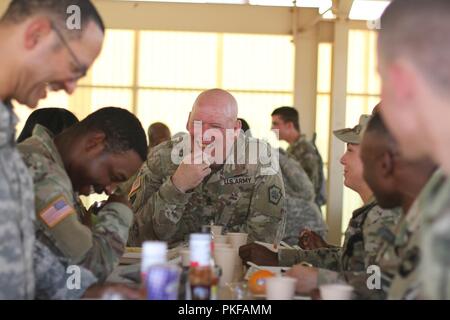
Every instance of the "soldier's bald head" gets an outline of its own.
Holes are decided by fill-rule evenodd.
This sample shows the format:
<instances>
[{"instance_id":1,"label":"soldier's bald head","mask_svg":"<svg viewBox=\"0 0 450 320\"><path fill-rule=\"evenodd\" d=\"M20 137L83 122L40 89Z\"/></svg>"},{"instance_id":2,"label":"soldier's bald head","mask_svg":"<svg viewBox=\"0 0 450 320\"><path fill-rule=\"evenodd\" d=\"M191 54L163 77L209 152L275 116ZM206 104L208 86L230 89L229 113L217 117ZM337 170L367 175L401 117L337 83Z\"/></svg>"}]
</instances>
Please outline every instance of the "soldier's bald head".
<instances>
[{"instance_id":1,"label":"soldier's bald head","mask_svg":"<svg viewBox=\"0 0 450 320\"><path fill-rule=\"evenodd\" d=\"M214 112L218 117L222 117L229 121L233 124L237 121L238 112L238 108L236 99L228 92L224 90L220 89L212 89L203 92L199 95L194 103L192 110L192 113L202 110L206 110L208 112Z\"/></svg>"},{"instance_id":2,"label":"soldier's bald head","mask_svg":"<svg viewBox=\"0 0 450 320\"><path fill-rule=\"evenodd\" d=\"M421 72L431 86L441 92L448 94L450 87L450 42L448 38L450 31L450 1L446 0L393 0L381 17L381 29L379 33L379 52L382 63L390 64L399 59L408 59Z\"/></svg>"}]
</instances>

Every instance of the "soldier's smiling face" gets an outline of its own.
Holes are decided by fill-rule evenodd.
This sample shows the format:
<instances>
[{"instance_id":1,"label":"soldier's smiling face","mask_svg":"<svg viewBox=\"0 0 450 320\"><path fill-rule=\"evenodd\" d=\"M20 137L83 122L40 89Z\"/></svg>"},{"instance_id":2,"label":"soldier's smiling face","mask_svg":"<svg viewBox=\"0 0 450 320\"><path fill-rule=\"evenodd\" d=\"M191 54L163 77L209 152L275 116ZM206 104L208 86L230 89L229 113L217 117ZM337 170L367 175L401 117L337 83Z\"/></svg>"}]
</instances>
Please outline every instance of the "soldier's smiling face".
<instances>
[{"instance_id":1,"label":"soldier's smiling face","mask_svg":"<svg viewBox=\"0 0 450 320\"><path fill-rule=\"evenodd\" d=\"M362 162L360 158L360 145L348 143L346 151L340 160L341 163L344 167L344 185L349 188L353 190L359 190L361 185L365 184L363 177L363 167Z\"/></svg>"},{"instance_id":2,"label":"soldier's smiling face","mask_svg":"<svg viewBox=\"0 0 450 320\"><path fill-rule=\"evenodd\" d=\"M81 195L88 195L94 192L99 194L103 192L109 195L114 191L117 185L129 179L140 167L143 161L135 151L131 150L120 152L110 151L107 146L105 141L105 137L103 133L90 133L86 140L79 144L77 150L77 156L74 157L70 165L67 169L73 185L74 190Z\"/></svg>"},{"instance_id":3,"label":"soldier's smiling face","mask_svg":"<svg viewBox=\"0 0 450 320\"><path fill-rule=\"evenodd\" d=\"M22 40L24 49L23 56L24 61L22 69L17 76L17 85L13 96L19 102L33 108L38 105L39 100L46 98L49 90L54 91L64 90L67 94L72 94L76 88L78 80L83 77L100 53L102 46L104 34L93 21L86 23L79 38L69 38L65 32L64 27L52 26L50 20L42 18L33 18L28 23ZM67 44L66 46L59 37L62 37Z\"/></svg>"},{"instance_id":4,"label":"soldier's smiling face","mask_svg":"<svg viewBox=\"0 0 450 320\"><path fill-rule=\"evenodd\" d=\"M237 135L240 131L241 127L241 123L237 119L237 107L231 103L228 96L222 97L220 92L216 95L211 95L200 96L194 105L187 124L187 129L190 134L192 151L196 143L203 151L212 144L209 151L204 151L214 158L216 164L222 164L231 150Z\"/></svg>"}]
</instances>

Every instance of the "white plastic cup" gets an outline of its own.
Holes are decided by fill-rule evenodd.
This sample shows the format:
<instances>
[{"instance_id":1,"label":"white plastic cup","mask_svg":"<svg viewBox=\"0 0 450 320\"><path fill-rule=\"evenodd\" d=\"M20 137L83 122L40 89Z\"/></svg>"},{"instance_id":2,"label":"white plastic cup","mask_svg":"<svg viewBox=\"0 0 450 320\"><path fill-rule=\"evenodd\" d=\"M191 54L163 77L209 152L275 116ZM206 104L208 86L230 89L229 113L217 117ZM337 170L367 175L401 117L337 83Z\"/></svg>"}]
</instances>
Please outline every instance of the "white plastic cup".
<instances>
[{"instance_id":1,"label":"white plastic cup","mask_svg":"<svg viewBox=\"0 0 450 320\"><path fill-rule=\"evenodd\" d=\"M224 244L228 243L228 236L224 235L214 235L213 240L215 244L220 243Z\"/></svg>"},{"instance_id":2,"label":"white plastic cup","mask_svg":"<svg viewBox=\"0 0 450 320\"><path fill-rule=\"evenodd\" d=\"M244 271L243 267L243 263L239 255L239 248L247 243L248 234L246 233L227 233L228 241L231 245L235 251L235 261L234 278L233 280L237 282L242 280L243 275Z\"/></svg>"},{"instance_id":3,"label":"white plastic cup","mask_svg":"<svg viewBox=\"0 0 450 320\"><path fill-rule=\"evenodd\" d=\"M247 244L248 233L227 233L228 241L234 248L238 248L246 244Z\"/></svg>"},{"instance_id":4,"label":"white plastic cup","mask_svg":"<svg viewBox=\"0 0 450 320\"><path fill-rule=\"evenodd\" d=\"M231 248L220 247L214 249L214 253L215 263L222 268L222 274L220 278L220 283L219 281L220 286L224 286L228 283L232 282L234 278L235 262L235 249Z\"/></svg>"},{"instance_id":5,"label":"white plastic cup","mask_svg":"<svg viewBox=\"0 0 450 320\"><path fill-rule=\"evenodd\" d=\"M294 296L295 292L295 288L297 281L296 279L289 277L271 277L266 279L266 300L292 300Z\"/></svg>"},{"instance_id":6,"label":"white plastic cup","mask_svg":"<svg viewBox=\"0 0 450 320\"><path fill-rule=\"evenodd\" d=\"M320 292L322 300L351 300L353 291L353 287L345 284L326 284L328 285L323 285L319 287Z\"/></svg>"},{"instance_id":7,"label":"white plastic cup","mask_svg":"<svg viewBox=\"0 0 450 320\"><path fill-rule=\"evenodd\" d=\"M220 248L234 248L230 245L232 244L226 243L218 243L214 242L214 247L215 249Z\"/></svg>"}]
</instances>

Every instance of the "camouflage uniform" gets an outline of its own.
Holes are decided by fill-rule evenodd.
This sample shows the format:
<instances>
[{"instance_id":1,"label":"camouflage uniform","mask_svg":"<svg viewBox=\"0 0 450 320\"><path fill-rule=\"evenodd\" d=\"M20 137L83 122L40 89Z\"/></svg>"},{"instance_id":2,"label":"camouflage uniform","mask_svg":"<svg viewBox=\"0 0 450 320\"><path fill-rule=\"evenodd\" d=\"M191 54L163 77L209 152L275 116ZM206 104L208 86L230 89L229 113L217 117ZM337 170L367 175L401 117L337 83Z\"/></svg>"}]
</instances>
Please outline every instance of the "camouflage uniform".
<instances>
[{"instance_id":1,"label":"camouflage uniform","mask_svg":"<svg viewBox=\"0 0 450 320\"><path fill-rule=\"evenodd\" d=\"M299 163L290 157L281 149L279 150L280 162L280 166L285 187L286 197L285 205L286 215L286 223L285 234L283 240L290 245L296 245L298 242L299 231L305 228L307 228L318 233L321 237L326 238L327 232L327 227L319 209L314 201L314 191L312 183Z\"/></svg>"},{"instance_id":2,"label":"camouflage uniform","mask_svg":"<svg viewBox=\"0 0 450 320\"><path fill-rule=\"evenodd\" d=\"M301 135L297 141L293 142L288 148L286 152L299 162L311 181L313 185L315 194L315 202L320 206L325 204L325 199L319 200L319 195L321 195L323 186L322 165L320 157L316 148L312 143L307 140L305 135Z\"/></svg>"},{"instance_id":3,"label":"camouflage uniform","mask_svg":"<svg viewBox=\"0 0 450 320\"><path fill-rule=\"evenodd\" d=\"M421 215L416 201L406 216L404 215L392 234L393 241L385 241L380 251L377 263L381 271L381 282L382 288L388 299L413 299L417 298L419 294L418 269L420 258L419 242L420 230L420 223Z\"/></svg>"},{"instance_id":4,"label":"camouflage uniform","mask_svg":"<svg viewBox=\"0 0 450 320\"><path fill-rule=\"evenodd\" d=\"M422 285L429 281L428 277L421 282L420 275L420 263L424 260L427 255L420 246L420 241L422 225L422 217L433 208L424 202L424 198L430 197L430 193L435 193L437 188L441 187L445 181L445 177L441 171L437 171L430 179L425 186L411 208L407 215L403 216L391 236L392 241L385 241L382 246L377 259L382 275L381 282L383 291L386 293L388 299L415 299L423 297L422 291L423 289Z\"/></svg>"},{"instance_id":5,"label":"camouflage uniform","mask_svg":"<svg viewBox=\"0 0 450 320\"><path fill-rule=\"evenodd\" d=\"M376 256L380 247L382 240L381 234L388 228L392 228L398 221L400 214L398 210L384 210L380 208L374 200L354 211L345 234L343 247L322 248L311 250L283 249L279 251L279 261L281 266L291 266L303 262L310 263L316 267L320 268L319 273L319 284L333 282L352 276L354 272L366 272L366 268L370 265L374 264Z\"/></svg>"},{"instance_id":6,"label":"camouflage uniform","mask_svg":"<svg viewBox=\"0 0 450 320\"><path fill-rule=\"evenodd\" d=\"M180 163L184 153L181 149L190 143L189 134L177 135L170 141L165 142L152 149L137 178L130 192L130 201L136 214L134 224L131 231L129 245L138 246L145 240L157 239L167 241L172 244L178 241L184 241L190 233L200 231L202 225L209 224L212 220L215 224L224 225L224 232L248 232L250 241L258 240L273 243L277 235L280 236L281 222L284 217L284 204L285 192L281 174L279 169L274 171L269 167L264 166L260 163L247 165L248 161L249 149L258 147L258 142L270 152L270 147L263 142L252 138L247 138L241 134L234 146L238 156L235 160L231 154L225 164L218 170L211 173L202 183L192 190L186 193L181 192L173 185L171 177L179 166L173 162L171 154L174 153L175 161ZM264 169L272 170L272 174L263 174Z\"/></svg>"},{"instance_id":7,"label":"camouflage uniform","mask_svg":"<svg viewBox=\"0 0 450 320\"><path fill-rule=\"evenodd\" d=\"M108 203L98 212L97 221L92 231L81 223L79 215L83 214L85 210L73 189L71 181L65 169L60 155L54 143L50 132L38 124L33 131L33 136L21 143L18 147L33 179L35 194L35 205L37 217L37 238L49 247L55 255L68 260L72 264L80 265L92 271L100 280L104 280L112 271L117 264L125 249L129 228L132 222L132 211L126 205L119 203Z\"/></svg>"},{"instance_id":8,"label":"camouflage uniform","mask_svg":"<svg viewBox=\"0 0 450 320\"><path fill-rule=\"evenodd\" d=\"M88 271L81 268L81 288L77 290L68 290L66 285L67 277L65 266L43 245L35 239L34 219L35 221L33 185L27 169L15 147L15 127L17 120L9 104L5 105L0 101L0 241L1 245L0 258L0 299L67 298L79 298L84 292L97 279Z\"/></svg>"},{"instance_id":9,"label":"camouflage uniform","mask_svg":"<svg viewBox=\"0 0 450 320\"><path fill-rule=\"evenodd\" d=\"M450 299L450 195L450 180L442 171L438 171L431 182L424 188L419 197L419 209L422 214L422 219L423 223L421 231L421 250L422 256L420 268L420 281L423 286L423 297L427 299Z\"/></svg>"},{"instance_id":10,"label":"camouflage uniform","mask_svg":"<svg viewBox=\"0 0 450 320\"><path fill-rule=\"evenodd\" d=\"M393 227L397 224L401 214L401 210L384 210L377 205L376 201L372 200L361 208L354 211L345 234L343 248L336 247L311 250L279 250L279 260L282 265L290 265L302 262L309 262L318 268L318 285L337 282L346 282L354 287L360 298L372 298L380 295L381 291L367 293L367 268L376 263L377 253ZM353 128L342 129L334 131L335 136L345 143L360 144L363 131L370 118L370 115L361 115L358 125Z\"/></svg>"}]
</instances>

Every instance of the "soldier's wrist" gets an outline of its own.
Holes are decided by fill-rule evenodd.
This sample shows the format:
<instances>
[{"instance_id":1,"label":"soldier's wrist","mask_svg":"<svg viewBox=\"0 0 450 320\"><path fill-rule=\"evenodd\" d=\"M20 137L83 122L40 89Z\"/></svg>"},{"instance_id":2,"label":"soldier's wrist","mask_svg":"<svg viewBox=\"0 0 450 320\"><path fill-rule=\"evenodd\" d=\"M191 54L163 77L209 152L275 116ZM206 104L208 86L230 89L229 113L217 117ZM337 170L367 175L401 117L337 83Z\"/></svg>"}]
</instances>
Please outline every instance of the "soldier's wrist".
<instances>
[{"instance_id":1,"label":"soldier's wrist","mask_svg":"<svg viewBox=\"0 0 450 320\"><path fill-rule=\"evenodd\" d=\"M170 177L172 184L176 189L178 191L183 194L186 193L187 190L180 185L178 181L178 180L175 175L171 177Z\"/></svg>"},{"instance_id":2,"label":"soldier's wrist","mask_svg":"<svg viewBox=\"0 0 450 320\"><path fill-rule=\"evenodd\" d=\"M179 204L187 203L191 195L190 193L186 193L179 190L177 186L173 183L172 179L170 178L160 187L159 191L162 199L168 203Z\"/></svg>"}]
</instances>

